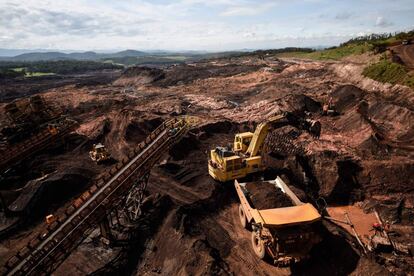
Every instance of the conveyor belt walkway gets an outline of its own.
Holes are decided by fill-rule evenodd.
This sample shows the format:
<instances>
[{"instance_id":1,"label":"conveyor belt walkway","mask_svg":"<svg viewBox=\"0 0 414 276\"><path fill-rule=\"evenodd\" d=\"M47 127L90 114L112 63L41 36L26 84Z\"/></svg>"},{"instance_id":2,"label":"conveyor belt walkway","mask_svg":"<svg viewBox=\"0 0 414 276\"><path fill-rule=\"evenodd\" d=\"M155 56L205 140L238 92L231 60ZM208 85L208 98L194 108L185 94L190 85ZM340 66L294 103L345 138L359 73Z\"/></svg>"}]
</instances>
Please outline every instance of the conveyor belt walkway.
<instances>
[{"instance_id":1,"label":"conveyor belt walkway","mask_svg":"<svg viewBox=\"0 0 414 276\"><path fill-rule=\"evenodd\" d=\"M60 120L39 132L28 139L22 142L15 145L11 145L4 150L0 152L0 170L3 170L10 166L14 163L22 160L31 156L35 153L46 148L58 139L62 138L72 131L77 125L77 122L73 120L65 118L66 119Z\"/></svg>"},{"instance_id":2,"label":"conveyor belt walkway","mask_svg":"<svg viewBox=\"0 0 414 276\"><path fill-rule=\"evenodd\" d=\"M173 144L179 141L188 131L189 125L183 117L166 121L154 131L130 154L130 158L123 160L106 175L97 179L90 189L82 194L66 211L64 215L48 226L48 230L31 241L6 263L6 275L39 275L49 274L55 270L60 264L96 226L100 221L104 220L108 212L118 206L138 180L148 174L151 168Z\"/></svg>"}]
</instances>

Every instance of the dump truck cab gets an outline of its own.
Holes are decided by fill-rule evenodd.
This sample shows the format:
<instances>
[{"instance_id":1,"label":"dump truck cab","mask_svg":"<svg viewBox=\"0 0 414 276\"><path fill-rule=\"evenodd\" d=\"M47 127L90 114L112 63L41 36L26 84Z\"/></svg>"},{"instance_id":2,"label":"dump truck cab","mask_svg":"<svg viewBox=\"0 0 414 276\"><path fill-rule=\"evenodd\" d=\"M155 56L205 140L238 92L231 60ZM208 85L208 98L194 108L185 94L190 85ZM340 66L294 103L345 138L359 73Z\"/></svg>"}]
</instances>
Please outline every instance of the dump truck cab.
<instances>
[{"instance_id":1,"label":"dump truck cab","mask_svg":"<svg viewBox=\"0 0 414 276\"><path fill-rule=\"evenodd\" d=\"M291 206L266 209L257 209L252 200L251 190L249 190L249 183L239 183L236 179L234 183L237 193L240 200L239 211L240 222L244 228L252 230L251 239L253 250L258 257L262 259L267 255L273 259L274 263L279 266L289 265L300 261L309 257L309 253L313 246L321 240L317 230L317 224L321 221L321 216L312 204L302 202L283 181L279 176L274 181L264 181L256 185L273 185L276 193L278 188L291 202Z\"/></svg>"}]
</instances>

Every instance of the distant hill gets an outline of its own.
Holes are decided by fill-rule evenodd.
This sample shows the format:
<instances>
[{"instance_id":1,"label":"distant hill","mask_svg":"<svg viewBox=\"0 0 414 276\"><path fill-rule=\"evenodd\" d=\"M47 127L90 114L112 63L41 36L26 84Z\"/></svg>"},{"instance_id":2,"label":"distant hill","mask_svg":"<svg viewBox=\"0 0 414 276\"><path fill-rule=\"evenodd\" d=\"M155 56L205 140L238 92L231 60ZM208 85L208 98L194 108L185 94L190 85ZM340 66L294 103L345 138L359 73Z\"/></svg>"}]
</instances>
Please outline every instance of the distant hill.
<instances>
[{"instance_id":1,"label":"distant hill","mask_svg":"<svg viewBox=\"0 0 414 276\"><path fill-rule=\"evenodd\" d=\"M35 52L45 52L56 51L54 50L34 49L31 50L27 49L12 49L0 48L0 57L13 57L21 54Z\"/></svg>"},{"instance_id":2,"label":"distant hill","mask_svg":"<svg viewBox=\"0 0 414 276\"><path fill-rule=\"evenodd\" d=\"M4 58L5 60L12 61L31 61L50 60L65 60L70 59L66 54L58 52L48 52L44 53L38 52L34 52L36 53L27 53L18 55L14 57L10 57Z\"/></svg>"},{"instance_id":3,"label":"distant hill","mask_svg":"<svg viewBox=\"0 0 414 276\"><path fill-rule=\"evenodd\" d=\"M116 53L108 54L106 54L104 58L110 58L127 57L138 57L147 56L151 55L145 52L134 50L124 50L126 51L121 51Z\"/></svg>"},{"instance_id":4,"label":"distant hill","mask_svg":"<svg viewBox=\"0 0 414 276\"><path fill-rule=\"evenodd\" d=\"M46 61L69 60L96 60L116 58L127 57L138 57L149 56L150 54L141 51L133 50L127 50L114 53L97 53L92 51L82 52L69 53L55 52L39 52L25 53L21 54L11 57L0 57L0 60L7 61Z\"/></svg>"}]
</instances>

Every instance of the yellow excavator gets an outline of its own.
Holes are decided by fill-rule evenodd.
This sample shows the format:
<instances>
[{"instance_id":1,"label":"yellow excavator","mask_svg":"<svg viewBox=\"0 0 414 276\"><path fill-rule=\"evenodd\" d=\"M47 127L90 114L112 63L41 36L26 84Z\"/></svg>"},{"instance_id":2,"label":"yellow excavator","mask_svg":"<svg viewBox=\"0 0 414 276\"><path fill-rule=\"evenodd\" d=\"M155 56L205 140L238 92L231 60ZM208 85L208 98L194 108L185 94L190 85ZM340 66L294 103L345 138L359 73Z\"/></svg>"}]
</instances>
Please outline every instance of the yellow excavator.
<instances>
[{"instance_id":1,"label":"yellow excavator","mask_svg":"<svg viewBox=\"0 0 414 276\"><path fill-rule=\"evenodd\" d=\"M208 162L208 168L210 176L216 180L224 182L244 177L249 174L265 170L262 161L261 150L268 132L287 125L291 125L308 131L315 136L319 136L321 128L320 122L308 119L303 119L292 114L287 112L271 117L265 122L259 124L254 133L248 132L239 133L235 135L233 150L226 147L217 147L211 150Z\"/></svg>"}]
</instances>

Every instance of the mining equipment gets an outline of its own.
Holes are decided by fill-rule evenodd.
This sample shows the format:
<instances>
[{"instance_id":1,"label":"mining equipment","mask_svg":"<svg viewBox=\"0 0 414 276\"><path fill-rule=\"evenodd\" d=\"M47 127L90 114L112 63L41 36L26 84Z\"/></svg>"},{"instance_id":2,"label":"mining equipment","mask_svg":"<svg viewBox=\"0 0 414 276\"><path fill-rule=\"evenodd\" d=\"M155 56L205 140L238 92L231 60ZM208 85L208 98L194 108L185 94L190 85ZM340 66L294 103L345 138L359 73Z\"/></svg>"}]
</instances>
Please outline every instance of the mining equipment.
<instances>
[{"instance_id":1,"label":"mining equipment","mask_svg":"<svg viewBox=\"0 0 414 276\"><path fill-rule=\"evenodd\" d=\"M235 179L234 184L240 201L239 210L239 215L241 223L244 228L252 230L251 237L251 241L254 252L261 259L268 255L273 261L275 265L283 266L298 262L309 257L309 253L313 246L322 240L317 230L318 224L322 219L320 214L312 204L302 202L283 181L279 176L274 180L257 183L260 190L260 185L274 185L274 189L279 189L292 203L291 207L287 207L268 209L257 209L253 204L249 188L249 183L240 183Z\"/></svg>"},{"instance_id":2,"label":"mining equipment","mask_svg":"<svg viewBox=\"0 0 414 276\"><path fill-rule=\"evenodd\" d=\"M56 217L52 214L50 214L46 216L45 219L46 224L49 225L56 221Z\"/></svg>"},{"instance_id":3,"label":"mining equipment","mask_svg":"<svg viewBox=\"0 0 414 276\"><path fill-rule=\"evenodd\" d=\"M110 228L108 217L113 212L124 212L127 217L132 217L142 212L141 207L143 203L146 188L148 181L150 170L174 144L181 140L188 131L191 125L191 118L181 117L167 120L158 127L144 140L114 167L105 174L98 177L84 193L70 204L63 213L49 218L50 222L42 233L35 237L15 255L8 260L0 274L9 275L50 275L77 246L99 225L106 225L100 229L103 236Z\"/></svg>"},{"instance_id":4,"label":"mining equipment","mask_svg":"<svg viewBox=\"0 0 414 276\"><path fill-rule=\"evenodd\" d=\"M63 141L64 137L66 136L78 126L77 122L71 119L64 117L62 117L51 122L49 122L35 133L30 135L21 141L12 143L5 142L6 146L0 150L0 171L5 170L14 164L28 158L41 150L42 150L59 141Z\"/></svg>"},{"instance_id":5,"label":"mining equipment","mask_svg":"<svg viewBox=\"0 0 414 276\"><path fill-rule=\"evenodd\" d=\"M335 104L334 105L333 100L331 96L328 101L323 105L322 114L322 115L327 116L333 116L338 115L338 112L336 111Z\"/></svg>"},{"instance_id":6,"label":"mining equipment","mask_svg":"<svg viewBox=\"0 0 414 276\"><path fill-rule=\"evenodd\" d=\"M208 170L211 177L221 182L242 178L249 174L262 171L265 169L262 163L261 151L266 137L269 131L288 125L291 125L308 131L314 135L319 136L321 128L320 122L309 119L303 119L292 114L287 112L271 117L269 120L258 125L254 133L248 132L239 133L235 135L234 143L232 149L225 147L217 147L210 151L208 163Z\"/></svg>"},{"instance_id":7,"label":"mining equipment","mask_svg":"<svg viewBox=\"0 0 414 276\"><path fill-rule=\"evenodd\" d=\"M7 104L4 108L7 119L5 124L1 126L0 133L0 172L19 162L30 157L37 152L44 149L57 142L62 140L78 126L77 122L66 116L63 116L60 108L49 104L39 95L35 95L30 97L18 99L12 102Z\"/></svg>"},{"instance_id":8,"label":"mining equipment","mask_svg":"<svg viewBox=\"0 0 414 276\"><path fill-rule=\"evenodd\" d=\"M97 163L100 163L110 159L111 157L110 153L108 152L103 144L99 143L98 144L94 144L92 149L89 153L90 158Z\"/></svg>"},{"instance_id":9,"label":"mining equipment","mask_svg":"<svg viewBox=\"0 0 414 276\"><path fill-rule=\"evenodd\" d=\"M5 112L9 121L8 124L1 129L2 140L5 140L7 143L12 144L20 141L31 135L35 134L46 126L51 122L58 119L60 116L60 111L55 107L49 106L39 94L31 97L16 100L10 103L5 106Z\"/></svg>"}]
</instances>

